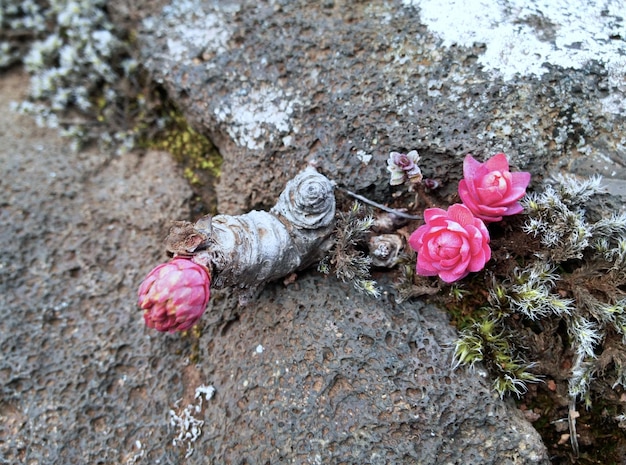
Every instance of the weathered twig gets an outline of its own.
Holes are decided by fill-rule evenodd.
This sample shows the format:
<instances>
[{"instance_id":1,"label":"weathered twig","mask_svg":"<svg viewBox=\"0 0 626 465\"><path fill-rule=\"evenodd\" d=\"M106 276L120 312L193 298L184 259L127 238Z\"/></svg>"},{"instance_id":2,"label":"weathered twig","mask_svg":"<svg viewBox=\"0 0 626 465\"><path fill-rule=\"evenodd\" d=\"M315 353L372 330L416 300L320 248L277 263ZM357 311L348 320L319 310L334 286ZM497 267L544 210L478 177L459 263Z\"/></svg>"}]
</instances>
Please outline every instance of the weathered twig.
<instances>
[{"instance_id":1,"label":"weathered twig","mask_svg":"<svg viewBox=\"0 0 626 465\"><path fill-rule=\"evenodd\" d=\"M422 216L412 215L406 213L386 206L371 200L361 195L355 193L349 190L344 188L339 188L343 191L354 198L377 208L385 211L389 213L405 219L413 220L422 219Z\"/></svg>"},{"instance_id":2,"label":"weathered twig","mask_svg":"<svg viewBox=\"0 0 626 465\"><path fill-rule=\"evenodd\" d=\"M264 283L286 276L319 260L332 244L329 238L334 226L335 207L334 184L312 167L308 167L288 183L275 206L269 212L254 211L238 216L222 215L201 218L197 223L177 222L171 230L166 242L167 250L176 255L193 255L195 261L206 265L211 274L211 286L215 288L234 287L241 289L240 303L244 304L255 295Z\"/></svg>"}]
</instances>

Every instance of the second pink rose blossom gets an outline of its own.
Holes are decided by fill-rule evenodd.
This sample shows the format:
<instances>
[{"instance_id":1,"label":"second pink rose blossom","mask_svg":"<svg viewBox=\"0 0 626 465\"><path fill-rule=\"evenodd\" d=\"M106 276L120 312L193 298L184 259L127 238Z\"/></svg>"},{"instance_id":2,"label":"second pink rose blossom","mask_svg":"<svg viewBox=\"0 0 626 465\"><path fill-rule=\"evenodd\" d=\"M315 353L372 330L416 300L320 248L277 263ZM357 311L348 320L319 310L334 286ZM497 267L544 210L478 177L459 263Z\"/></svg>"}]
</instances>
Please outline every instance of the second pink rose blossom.
<instances>
[{"instance_id":1,"label":"second pink rose blossom","mask_svg":"<svg viewBox=\"0 0 626 465\"><path fill-rule=\"evenodd\" d=\"M425 276L433 276L437 275L444 281L449 283L459 280L471 272L479 271L484 268L486 262L491 258L490 239L488 231L483 221L475 217L465 205L456 204L449 207L447 211L437 208L426 209L424 213L425 224L419 227L409 238L409 244L417 253L417 261L416 270L418 274Z\"/></svg>"},{"instance_id":2,"label":"second pink rose blossom","mask_svg":"<svg viewBox=\"0 0 626 465\"><path fill-rule=\"evenodd\" d=\"M508 160L503 153L499 153L482 164L469 155L466 156L463 166L464 179L460 181L458 191L462 201L472 212L475 216L486 222L494 222L501 221L503 216L513 215L522 212L523 208L518 201L524 196L531 177L529 172L510 172Z\"/></svg>"}]
</instances>

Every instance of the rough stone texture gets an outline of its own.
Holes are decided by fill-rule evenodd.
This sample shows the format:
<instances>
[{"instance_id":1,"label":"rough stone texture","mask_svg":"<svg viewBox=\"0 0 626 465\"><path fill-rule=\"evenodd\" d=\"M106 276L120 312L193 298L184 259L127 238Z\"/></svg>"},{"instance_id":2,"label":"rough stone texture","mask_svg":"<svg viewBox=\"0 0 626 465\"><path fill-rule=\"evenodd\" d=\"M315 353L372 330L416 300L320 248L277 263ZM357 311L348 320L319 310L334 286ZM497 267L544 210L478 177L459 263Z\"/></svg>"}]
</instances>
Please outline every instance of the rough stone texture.
<instances>
[{"instance_id":1,"label":"rough stone texture","mask_svg":"<svg viewBox=\"0 0 626 465\"><path fill-rule=\"evenodd\" d=\"M224 311L221 323L207 325L203 337L201 370L217 387L216 400L209 404L204 415L207 421L203 435L196 445L196 453L209 457L212 463L254 463L437 464L458 463L503 464L548 463L536 431L511 408L494 396L483 374L451 369L451 349L455 334L439 310L419 304L396 305L386 296L376 302L319 277L305 276L285 288L280 284L268 288L257 304L237 315ZM234 307L234 297L213 307L213 312Z\"/></svg>"},{"instance_id":2,"label":"rough stone texture","mask_svg":"<svg viewBox=\"0 0 626 465\"><path fill-rule=\"evenodd\" d=\"M148 15L141 25L144 65L162 82L198 128L213 136L225 160L218 196L221 211L235 214L257 205L269 206L286 181L301 169L305 160L316 160L323 171L333 176L339 184L385 202L392 192L386 182L385 161L389 152L416 149L421 153L424 176L438 178L444 186L442 197L454 194L461 171L462 157L469 152L481 158L503 150L517 167L539 175L561 169L588 175L589 171L626 180L626 148L624 114L625 30L619 2L591 6L582 1L555 6L515 0L492 2L473 1L464 14L460 5L429 1L354 2L350 1L248 1L208 2L190 0L176 3Z\"/></svg>"},{"instance_id":3,"label":"rough stone texture","mask_svg":"<svg viewBox=\"0 0 626 465\"><path fill-rule=\"evenodd\" d=\"M379 300L355 296L352 289L311 272L286 287L282 282L271 285L245 310L238 309L235 295L226 291L214 293L209 312L203 317L203 335L166 335L146 329L135 305L137 284L152 266L164 259L160 246L169 220L188 216L183 206L190 192L167 154L156 152L110 157L91 150L79 154L67 153L65 141L9 110L9 100L23 96L25 76L16 71L0 77L0 164L2 171L0 294L0 464L89 464L398 463L470 463L501 464L548 463L537 432L511 408L493 396L482 372L451 371L450 354L453 332L441 311L416 303L396 306L388 295ZM171 442L181 434L194 433L193 421L205 421L196 441ZM200 404L194 394L203 385L216 387L215 397ZM170 423L173 414L188 422L188 429Z\"/></svg>"},{"instance_id":4,"label":"rough stone texture","mask_svg":"<svg viewBox=\"0 0 626 465\"><path fill-rule=\"evenodd\" d=\"M0 463L5 464L123 464L140 452L149 453L150 463L175 463L178 452L163 447L170 442L167 412L184 391L181 369L191 341L179 338L163 338L145 330L140 312L135 307L137 284L153 265L164 259L160 245L169 219L185 216L185 200L192 194L167 153L151 152L114 158L92 151L76 154L67 151L67 141L60 139L55 131L38 129L29 117L20 116L9 110L9 102L25 97L27 75L15 72L0 76L0 224L0 383Z\"/></svg>"},{"instance_id":5,"label":"rough stone texture","mask_svg":"<svg viewBox=\"0 0 626 465\"><path fill-rule=\"evenodd\" d=\"M548 463L537 433L510 406L493 397L481 372L450 371L450 344L454 337L443 312L417 303L395 306L389 294L377 301L354 296L354 290L310 273L286 287L281 282L271 286L245 310L236 309L234 294L215 293L200 336L162 335L146 330L134 304L137 285L147 270L164 259L160 247L168 219L187 219L183 203L190 193L166 154L153 152L110 158L91 150L77 155L65 152L65 142L8 111L8 100L20 97L25 76L14 73L0 78L1 200L0 265L0 463L182 463L188 444L196 450L185 463ZM544 3L545 11L500 0L485 8L488 25L477 15L450 28L428 2L180 1L162 9L163 2L147 0L131 12L126 2L111 2L110 10L120 21L138 21L145 66L167 89L199 129L213 137L225 159L219 192L220 212L231 214L273 204L286 181L312 159L340 184L383 202L391 198L384 165L389 151L419 149L425 176L439 179L443 186L436 198L443 203L452 201L466 152L482 157L504 150L516 165L539 177L558 169L612 176L613 185L623 189L625 177L624 62L613 62L612 50L624 46L623 23L611 3L589 24L614 24L597 32L593 40L607 45L597 61L585 59L587 40L562 42L568 21L586 20L582 4L572 3L578 14L560 18ZM194 391L203 384L216 386L216 396L188 414L205 422L197 441L171 445L180 430L169 425L169 410L184 418L186 404L199 405ZM515 74L517 44L533 43L532 56ZM553 58L553 50L572 57L571 63ZM499 49L488 37L503 37Z\"/></svg>"},{"instance_id":6,"label":"rough stone texture","mask_svg":"<svg viewBox=\"0 0 626 465\"><path fill-rule=\"evenodd\" d=\"M389 186L385 163L390 151L419 150L423 175L439 180L442 186L432 197L441 207L458 200L455 189L462 172L462 158L469 152L481 159L503 150L516 168L531 171L535 183L551 173L563 171L586 175L596 172L612 178L611 189L622 189L626 178L626 129L623 100L626 89L624 52L626 34L620 2L590 6L581 1L553 6L548 2L472 1L467 13L455 2L419 1L360 2L250 1L212 2L194 0L172 3L161 10L146 11L139 30L145 66L162 83L196 126L212 137L225 159L218 195L219 211L232 214L272 204L285 182L311 160L342 186L380 201L409 206L414 197ZM419 432L419 455L411 456L404 445L395 445L389 462L407 460L496 463L513 459L503 451L474 461L466 448L476 437L483 446L490 444L488 427L465 428L469 433L448 444L451 456L445 457L440 444L428 442L423 431L432 428L449 436L456 434L433 425ZM376 431L374 417L392 432L414 424L411 420L379 417L374 405L351 424L355 431ZM298 415L287 412L281 428L308 428L311 411L297 405ZM473 398L457 398L457 412L469 412L461 423L473 422ZM342 437L333 437L331 457L321 455L320 461L342 461ZM288 404L278 392L261 396L256 390L252 398L263 398L262 406L277 400L284 410ZM451 385L439 393L437 404L469 381L451 378ZM355 446L364 462L368 453L387 454L371 442ZM348 405L358 399L359 373L350 375L341 390L356 385L357 394L344 400ZM490 438L497 443L501 432L518 429L500 422L505 415L500 415ZM397 352L381 363L363 368L377 374L387 361L402 354ZM273 438L278 445L286 443L266 432L260 439L251 435L250 444ZM399 388L401 402L412 403L412 394ZM252 425L251 421L236 415L229 418L239 425ZM300 451L296 445L283 454L285 461ZM342 406L332 411L336 419L346 415ZM429 324L444 325L443 313ZM248 457L266 457L257 450ZM337 377L347 367L337 365ZM292 377L298 385L307 377ZM376 374L372 386L381 388ZM222 457L218 450L207 455ZM332 296L333 284L325 292Z\"/></svg>"}]
</instances>

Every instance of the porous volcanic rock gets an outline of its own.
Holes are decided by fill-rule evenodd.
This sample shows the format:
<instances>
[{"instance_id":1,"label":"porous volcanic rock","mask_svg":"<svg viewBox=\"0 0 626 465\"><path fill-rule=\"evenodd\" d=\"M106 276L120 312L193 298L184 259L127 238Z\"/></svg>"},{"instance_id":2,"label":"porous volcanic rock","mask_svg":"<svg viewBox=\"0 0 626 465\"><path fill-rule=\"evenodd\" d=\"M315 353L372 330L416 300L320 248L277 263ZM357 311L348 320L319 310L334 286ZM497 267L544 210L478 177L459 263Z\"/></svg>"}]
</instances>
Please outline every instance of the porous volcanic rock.
<instances>
[{"instance_id":1,"label":"porous volcanic rock","mask_svg":"<svg viewBox=\"0 0 626 465\"><path fill-rule=\"evenodd\" d=\"M465 9L454 1L412 0L381 2L322 1L246 1L208 2L190 0L172 3L159 11L144 11L140 39L143 49L143 63L166 88L197 128L210 135L225 159L218 195L221 212L237 213L259 205L270 206L284 184L311 159L340 185L386 203L391 195L384 163L390 151L419 150L423 175L441 181L440 200L453 200L463 158L468 152L482 159L503 150L515 166L539 177L560 169L586 174L593 172L625 179L624 104L625 36L622 15L616 4L591 6L583 2L557 6L515 0L473 3Z\"/></svg>"},{"instance_id":2,"label":"porous volcanic rock","mask_svg":"<svg viewBox=\"0 0 626 465\"><path fill-rule=\"evenodd\" d=\"M397 306L389 295L379 301L356 295L351 288L312 272L287 285L272 283L249 308L239 309L235 292L215 292L199 333L166 335L146 328L135 303L138 283L151 267L165 260L162 243L171 219L188 218L187 199L192 194L169 155L163 152L131 153L116 157L94 150L72 153L54 131L37 128L31 119L9 111L9 101L24 97L27 80L22 72L13 71L0 77L0 163L2 170L0 293L0 463L186 464L267 463L445 463L471 460L482 463L546 463L543 447L532 427L492 394L482 372L451 371L450 354L453 333L441 311L416 303ZM216 391L212 400L202 396L212 386Z\"/></svg>"},{"instance_id":3,"label":"porous volcanic rock","mask_svg":"<svg viewBox=\"0 0 626 465\"><path fill-rule=\"evenodd\" d=\"M307 272L290 284L272 283L253 304L241 310L228 290L215 293L198 335L164 335L145 329L134 304L136 288L144 273L165 258L159 248L169 219L187 219L184 203L190 192L165 153L110 158L95 151L70 156L60 140L9 112L7 101L18 97L23 76L2 77L2 207L0 301L0 463L466 463L505 464L549 463L537 433L509 404L493 396L483 372L451 369L450 352L454 334L443 311L414 302L397 305L390 289L379 301L358 296L349 286ZM504 150L516 168L532 172L536 179L558 170L626 179L625 156L623 21L611 5L597 9L574 1L572 14L562 14L564 6L500 0L473 13L454 10L449 2L247 1L208 2L190 1L140 1L132 12L126 2L112 1L108 10L121 22L126 14L136 21L144 66L167 90L197 129L213 138L225 160L218 190L220 212L232 214L273 204L286 182L310 160L340 185L382 202L411 200L403 189L389 187L385 164L389 151L419 150L424 176L437 179L442 186L432 197L443 206L454 201L463 157L469 151L480 159ZM199 406L198 387L214 386L215 396Z\"/></svg>"},{"instance_id":4,"label":"porous volcanic rock","mask_svg":"<svg viewBox=\"0 0 626 465\"><path fill-rule=\"evenodd\" d=\"M166 258L160 246L170 219L189 215L187 204L192 192L167 152L130 153L118 158L92 149L74 154L55 130L37 128L32 118L10 111L9 102L26 97L28 75L15 70L0 75L0 223L0 353L0 464L128 464L141 457L148 463L175 463L179 450L168 446L172 439L168 429L168 412L184 394L182 368L191 344L189 339L155 337L146 329L136 303L137 285L150 268Z\"/></svg>"},{"instance_id":5,"label":"porous volcanic rock","mask_svg":"<svg viewBox=\"0 0 626 465\"><path fill-rule=\"evenodd\" d=\"M195 452L213 463L283 463L383 464L456 463L511 464L549 463L540 439L532 427L513 406L503 402L491 391L489 378L481 371L453 370L451 357L455 334L440 310L418 303L397 305L389 294L377 300L353 292L351 288L310 273L285 286L281 283L269 286L258 301L243 310L233 312L237 302L234 296L222 294L211 306L200 344L199 369L217 388L215 400L208 403L203 417L206 421L202 437L195 442Z\"/></svg>"}]
</instances>

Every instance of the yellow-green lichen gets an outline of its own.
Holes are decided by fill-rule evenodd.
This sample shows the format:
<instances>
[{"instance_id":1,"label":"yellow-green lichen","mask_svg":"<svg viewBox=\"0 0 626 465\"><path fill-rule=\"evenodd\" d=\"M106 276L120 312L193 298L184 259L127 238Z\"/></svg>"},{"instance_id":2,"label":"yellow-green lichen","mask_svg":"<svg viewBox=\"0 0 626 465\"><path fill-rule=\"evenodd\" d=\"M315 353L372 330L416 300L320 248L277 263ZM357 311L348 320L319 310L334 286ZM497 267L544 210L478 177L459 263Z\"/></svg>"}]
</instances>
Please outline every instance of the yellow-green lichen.
<instances>
[{"instance_id":1,"label":"yellow-green lichen","mask_svg":"<svg viewBox=\"0 0 626 465\"><path fill-rule=\"evenodd\" d=\"M144 140L142 145L149 148L169 151L183 167L186 178L193 184L197 184L201 182L200 172L205 172L213 178L219 177L222 163L222 159L215 147L207 137L193 129L179 110L172 109L167 113L165 127L149 139Z\"/></svg>"},{"instance_id":2,"label":"yellow-green lichen","mask_svg":"<svg viewBox=\"0 0 626 465\"><path fill-rule=\"evenodd\" d=\"M217 149L206 136L192 128L181 112L171 106L162 112L164 116L159 119L158 130L141 131L147 135L140 140L140 145L146 148L169 151L182 168L184 177L188 181L198 200L205 206L201 208L204 213L215 213L217 208L215 189L216 182L220 175L222 163L222 158Z\"/></svg>"}]
</instances>

